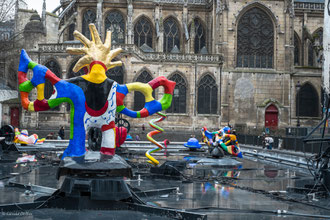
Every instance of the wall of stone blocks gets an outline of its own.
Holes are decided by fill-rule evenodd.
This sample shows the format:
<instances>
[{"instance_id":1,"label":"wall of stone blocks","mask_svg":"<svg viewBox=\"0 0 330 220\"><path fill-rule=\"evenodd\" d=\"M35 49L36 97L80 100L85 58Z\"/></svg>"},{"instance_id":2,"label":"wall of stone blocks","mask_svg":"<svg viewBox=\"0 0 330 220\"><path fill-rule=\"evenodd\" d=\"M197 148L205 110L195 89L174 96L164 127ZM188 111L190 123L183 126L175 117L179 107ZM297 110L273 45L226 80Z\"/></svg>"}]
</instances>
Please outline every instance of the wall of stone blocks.
<instances>
[{"instance_id":1,"label":"wall of stone blocks","mask_svg":"<svg viewBox=\"0 0 330 220\"><path fill-rule=\"evenodd\" d=\"M196 131L206 124L210 129L216 129L229 123L243 127L260 128L264 127L265 110L269 104L273 104L279 109L279 128L295 125L295 93L294 86L298 80L302 83L309 82L315 87L320 97L321 79L320 70L314 69L288 69L293 61L292 47L293 43L292 38L294 31L301 34L301 17L298 13L295 17L291 17L285 11L285 1L256 1L250 0L244 1L238 0L236 1L226 1L228 7L216 16L212 17L213 8L189 6L187 10L188 27L196 16L201 19L206 28L208 50L224 55L224 63L221 71L219 65L201 62L196 65L194 62L185 63L157 61L147 62L132 54L124 53L118 57L123 62L124 76L124 83L134 82L142 71L147 70L153 78L162 75L169 77L178 72L183 76L187 83L187 110L185 114L168 114L168 118L162 122L162 126L167 129ZM237 24L242 14L253 6L260 7L269 15L274 24L274 69L252 69L236 68L237 30ZM78 56L69 55L64 51L60 53L53 52L38 54L38 43L56 43L56 17L47 14L47 37L37 36L29 36L24 47L28 48L32 59L42 64L52 59L56 60L60 64L62 72L62 78L69 78L70 65L77 60ZM159 6L162 19L172 16L176 18L179 24L181 33L181 49L182 53L188 53L191 40L186 41L182 27L184 9L184 5L158 5L153 3L140 1L133 3L133 15L132 20L133 26L142 15L148 17L155 30L155 8ZM205 74L209 74L215 79L220 96L217 100L221 113L213 115L202 115L197 113L195 109L196 103L196 85ZM27 113L23 111L21 120L22 126L50 126L57 127L61 125L69 126L69 113L63 104L58 112ZM125 21L127 17L127 1L115 0L117 1L105 1L103 5L103 30L105 17L110 10L118 10L123 14ZM96 9L96 2L84 2L79 3L77 9L78 13L76 27L78 31L82 32L82 13L89 8ZM313 32L323 25L323 17L318 14L307 14L306 26ZM23 10L20 14L19 26L22 30L29 20L33 12ZM129 119L133 128L140 129L143 123L146 127L151 117L144 119ZM125 100L125 105L132 109L134 96L130 93ZM161 50L158 40L154 36L154 47L157 52ZM306 125L311 125L316 123L319 119L305 119ZM163 92L160 88L156 93L156 99L161 98ZM35 91L30 99L37 97ZM218 49L210 48L212 44Z\"/></svg>"}]
</instances>

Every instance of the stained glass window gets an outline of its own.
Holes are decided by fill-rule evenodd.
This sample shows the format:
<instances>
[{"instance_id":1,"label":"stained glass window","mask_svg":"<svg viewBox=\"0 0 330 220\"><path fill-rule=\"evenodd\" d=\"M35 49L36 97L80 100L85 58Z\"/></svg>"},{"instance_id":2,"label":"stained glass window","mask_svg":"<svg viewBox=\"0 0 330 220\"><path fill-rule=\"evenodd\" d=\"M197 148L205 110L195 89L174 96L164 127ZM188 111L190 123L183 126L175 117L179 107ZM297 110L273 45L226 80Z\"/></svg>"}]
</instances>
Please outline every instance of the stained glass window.
<instances>
[{"instance_id":1,"label":"stained glass window","mask_svg":"<svg viewBox=\"0 0 330 220\"><path fill-rule=\"evenodd\" d=\"M316 90L310 83L305 83L299 90L296 96L296 116L317 117L319 116L319 105L320 101Z\"/></svg>"},{"instance_id":2,"label":"stained glass window","mask_svg":"<svg viewBox=\"0 0 330 220\"><path fill-rule=\"evenodd\" d=\"M106 73L107 77L115 81L119 84L123 84L124 83L123 68L122 66L119 66L115 67L111 69L109 69Z\"/></svg>"},{"instance_id":3,"label":"stained glass window","mask_svg":"<svg viewBox=\"0 0 330 220\"><path fill-rule=\"evenodd\" d=\"M145 97L142 93L135 91L134 94L134 111L138 111L142 109L144 107L145 103ZM143 71L138 77L136 81L137 82L147 83L153 79L151 75L150 75L148 71ZM152 94L154 98L155 97L155 93L154 90Z\"/></svg>"},{"instance_id":4,"label":"stained glass window","mask_svg":"<svg viewBox=\"0 0 330 220\"><path fill-rule=\"evenodd\" d=\"M170 113L186 113L186 96L187 86L186 82L183 77L179 74L174 74L173 76L169 78L171 80L175 82L176 82L176 87L175 85L173 96L172 103L169 109L167 109L167 112Z\"/></svg>"},{"instance_id":5,"label":"stained glass window","mask_svg":"<svg viewBox=\"0 0 330 220\"><path fill-rule=\"evenodd\" d=\"M314 54L313 43L309 41L308 46L308 66L314 66Z\"/></svg>"},{"instance_id":6,"label":"stained glass window","mask_svg":"<svg viewBox=\"0 0 330 220\"><path fill-rule=\"evenodd\" d=\"M256 7L247 11L240 19L238 24L237 43L237 67L258 68L273 68L274 41L274 35L273 24L271 20L267 14L262 10Z\"/></svg>"},{"instance_id":7,"label":"stained glass window","mask_svg":"<svg viewBox=\"0 0 330 220\"><path fill-rule=\"evenodd\" d=\"M199 114L216 114L217 112L217 108L218 102L217 97L218 89L215 80L209 75L205 75L201 80L198 85L198 95L197 110Z\"/></svg>"},{"instance_id":8,"label":"stained glass window","mask_svg":"<svg viewBox=\"0 0 330 220\"><path fill-rule=\"evenodd\" d=\"M73 33L75 30L75 23L73 23L69 25L69 29L68 30L69 32L68 37L69 42L70 41L74 40L74 36Z\"/></svg>"},{"instance_id":9,"label":"stained glass window","mask_svg":"<svg viewBox=\"0 0 330 220\"><path fill-rule=\"evenodd\" d=\"M194 52L196 53L200 53L200 51L205 45L206 47L206 35L205 30L200 20L201 19L195 18L194 21L195 33ZM189 29L190 31L190 28Z\"/></svg>"},{"instance_id":10,"label":"stained glass window","mask_svg":"<svg viewBox=\"0 0 330 220\"><path fill-rule=\"evenodd\" d=\"M294 35L294 65L300 65L300 46L298 37L295 33Z\"/></svg>"},{"instance_id":11,"label":"stained glass window","mask_svg":"<svg viewBox=\"0 0 330 220\"><path fill-rule=\"evenodd\" d=\"M316 42L317 46L322 46L323 44L323 30L321 29L317 31L313 34L313 36L314 38L317 43Z\"/></svg>"},{"instance_id":12,"label":"stained glass window","mask_svg":"<svg viewBox=\"0 0 330 220\"><path fill-rule=\"evenodd\" d=\"M95 23L96 19L96 14L93 10L89 9L83 14L82 30L82 34L88 38L88 39L92 39L91 38L89 27L90 22L91 23Z\"/></svg>"},{"instance_id":13,"label":"stained glass window","mask_svg":"<svg viewBox=\"0 0 330 220\"><path fill-rule=\"evenodd\" d=\"M166 53L170 53L175 46L177 46L178 49L180 49L180 31L178 25L176 21L172 16L164 21L164 43L163 45L165 54Z\"/></svg>"},{"instance_id":14,"label":"stained glass window","mask_svg":"<svg viewBox=\"0 0 330 220\"><path fill-rule=\"evenodd\" d=\"M141 17L135 25L134 30L134 44L139 47L145 44L152 48L153 46L153 31L152 26L150 22L145 16Z\"/></svg>"},{"instance_id":15,"label":"stained glass window","mask_svg":"<svg viewBox=\"0 0 330 220\"><path fill-rule=\"evenodd\" d=\"M73 70L73 69L75 65L78 61L79 60L77 60L73 62L70 66L68 74L68 78L67 76L68 79L71 78L83 75L85 74L85 71L82 69L80 69L76 74Z\"/></svg>"},{"instance_id":16,"label":"stained glass window","mask_svg":"<svg viewBox=\"0 0 330 220\"><path fill-rule=\"evenodd\" d=\"M121 13L117 11L112 11L108 13L105 19L105 33L106 35L106 31L109 30L112 32L112 43L115 44L121 44L125 42L125 21Z\"/></svg>"},{"instance_id":17,"label":"stained glass window","mask_svg":"<svg viewBox=\"0 0 330 220\"><path fill-rule=\"evenodd\" d=\"M11 63L9 67L9 72L8 70L9 77L8 75L9 80L8 81L8 86L13 89L16 90L18 89L17 71L18 66L13 63Z\"/></svg>"}]
</instances>

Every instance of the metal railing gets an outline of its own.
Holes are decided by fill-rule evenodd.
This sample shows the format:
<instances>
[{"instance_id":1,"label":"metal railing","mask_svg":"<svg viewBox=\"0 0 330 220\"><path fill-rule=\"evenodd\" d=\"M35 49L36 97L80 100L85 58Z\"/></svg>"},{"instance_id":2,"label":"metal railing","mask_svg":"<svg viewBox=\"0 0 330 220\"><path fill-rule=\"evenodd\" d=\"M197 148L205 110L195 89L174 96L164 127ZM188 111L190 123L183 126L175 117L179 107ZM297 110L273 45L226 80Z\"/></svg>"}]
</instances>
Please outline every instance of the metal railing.
<instances>
[{"instance_id":1,"label":"metal railing","mask_svg":"<svg viewBox=\"0 0 330 220\"><path fill-rule=\"evenodd\" d=\"M318 153L320 148L320 142L312 143L307 143L307 144L303 142L304 137L285 137L271 136L274 140L273 146L274 150L279 148L279 142L280 138L282 141L282 145L281 149L285 150L289 150L298 152L313 153ZM257 146L263 147L263 137L261 136L245 134L239 134L238 133L237 138L240 144L243 144ZM327 145L323 144L324 148L327 147L325 146Z\"/></svg>"}]
</instances>

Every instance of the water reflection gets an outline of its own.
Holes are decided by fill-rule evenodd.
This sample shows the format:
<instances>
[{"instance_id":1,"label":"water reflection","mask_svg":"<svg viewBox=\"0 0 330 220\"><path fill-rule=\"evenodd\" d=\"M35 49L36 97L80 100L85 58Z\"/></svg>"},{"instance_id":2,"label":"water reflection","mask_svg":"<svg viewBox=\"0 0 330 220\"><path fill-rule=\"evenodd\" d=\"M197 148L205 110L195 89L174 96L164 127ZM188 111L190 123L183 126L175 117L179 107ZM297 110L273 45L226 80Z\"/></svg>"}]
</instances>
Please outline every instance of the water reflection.
<instances>
[{"instance_id":1,"label":"water reflection","mask_svg":"<svg viewBox=\"0 0 330 220\"><path fill-rule=\"evenodd\" d=\"M195 177L194 181L191 182L187 181L173 180L165 178L159 179L146 174L150 171L146 167L143 169L134 168L134 173L143 171L146 175L140 181L129 181L128 183L133 187L143 190L161 189L173 187L179 187L180 193L148 197L143 198L144 201L156 206L168 207L172 207L180 209L190 209L207 207L218 208L231 208L261 210L273 210L282 209L303 212L317 213L317 211L305 206L299 205L292 203L275 200L262 194L254 193L246 190L242 190L236 187L249 187L258 190L285 190L289 186L296 186L306 181L309 177L295 171L279 166L274 166L244 159L239 161L243 164L228 168L224 167L200 166L196 166L196 161L199 157L191 157L187 158L169 156L167 160L184 160L188 161L188 168L184 171L185 175ZM60 188L60 181L56 181L55 175L58 167L49 165L36 168L32 168L31 172L26 172L31 168L28 166L24 167L20 166L14 167L14 164L4 164L0 169L0 176L3 177L12 173L26 173L15 177L15 181L25 184L29 184L40 185L55 188ZM6 183L3 181L0 186L1 203L24 202L32 202L38 195L33 193L27 196L24 190L14 188L2 187ZM218 219L224 215L221 213L208 213L208 219ZM144 156L138 157L134 154L134 161L142 164L146 162ZM235 216L226 215L226 219L235 219ZM223 184L222 179L225 179L228 184Z\"/></svg>"},{"instance_id":2,"label":"water reflection","mask_svg":"<svg viewBox=\"0 0 330 220\"><path fill-rule=\"evenodd\" d=\"M227 186L214 182L215 183L208 182L206 182L201 184L201 192L202 196L204 196L208 193L215 194L213 195L221 194L219 195L225 199L228 199L231 191L233 191L235 188L231 186Z\"/></svg>"}]
</instances>

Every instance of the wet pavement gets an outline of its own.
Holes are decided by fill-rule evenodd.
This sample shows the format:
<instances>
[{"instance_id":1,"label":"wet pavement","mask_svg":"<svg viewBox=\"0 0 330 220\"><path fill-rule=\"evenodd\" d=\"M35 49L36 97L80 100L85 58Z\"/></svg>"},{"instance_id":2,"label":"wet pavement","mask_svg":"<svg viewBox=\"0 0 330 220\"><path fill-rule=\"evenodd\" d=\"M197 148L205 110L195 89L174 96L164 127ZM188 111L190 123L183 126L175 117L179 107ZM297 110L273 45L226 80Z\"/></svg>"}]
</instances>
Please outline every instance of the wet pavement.
<instances>
[{"instance_id":1,"label":"wet pavement","mask_svg":"<svg viewBox=\"0 0 330 220\"><path fill-rule=\"evenodd\" d=\"M127 179L128 184L143 191L148 190L176 187L179 189L175 192L156 196L142 197L141 199L149 205L179 209L199 213L207 214L208 219L276 219L280 218L293 219L314 219L320 215L330 216L330 199L307 200L305 194L290 194L286 192L287 187L298 187L313 183L313 177L305 170L257 160L253 158L231 159L239 162L235 166L227 167L212 165L198 164L184 156L157 157L162 165L166 160L177 161L190 160L180 179L176 179L151 175L145 157L136 155L132 158L122 155L125 160L133 162L133 170L135 174L132 179ZM8 186L8 182L11 181L27 185L36 185L54 188L60 188L61 182L56 179L57 166L50 165L47 161L40 160L35 163L17 165L13 163L0 163L0 204L20 203L33 202L35 199L48 194ZM157 216L146 215L140 212L124 211L84 210L80 211L49 209L39 209L37 210L23 210L19 213L12 213L0 212L0 219L111 219L167 219ZM277 215L278 210L285 210L287 214Z\"/></svg>"}]
</instances>

